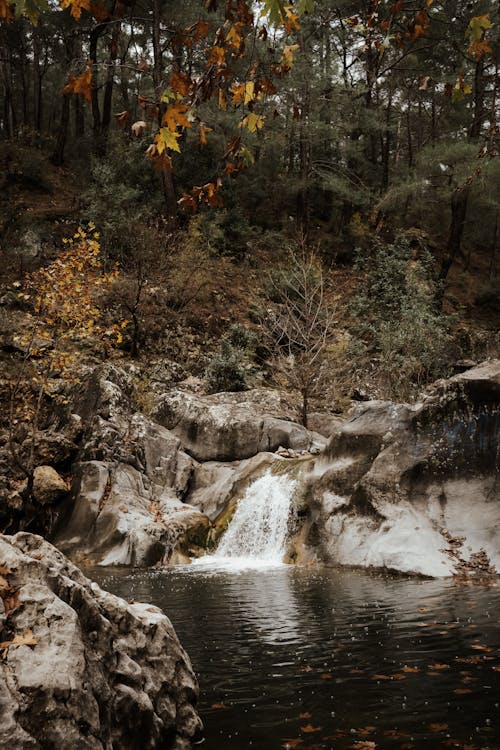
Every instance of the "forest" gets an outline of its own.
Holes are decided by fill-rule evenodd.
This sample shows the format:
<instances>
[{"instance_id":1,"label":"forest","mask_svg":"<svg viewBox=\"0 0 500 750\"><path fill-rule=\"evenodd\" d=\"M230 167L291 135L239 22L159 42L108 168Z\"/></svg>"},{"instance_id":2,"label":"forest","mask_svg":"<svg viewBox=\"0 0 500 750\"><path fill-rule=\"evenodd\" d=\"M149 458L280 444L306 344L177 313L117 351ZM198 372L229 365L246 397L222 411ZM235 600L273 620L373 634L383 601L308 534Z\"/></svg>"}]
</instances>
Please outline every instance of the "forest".
<instances>
[{"instance_id":1,"label":"forest","mask_svg":"<svg viewBox=\"0 0 500 750\"><path fill-rule=\"evenodd\" d=\"M312 398L341 413L353 396L415 398L424 384L498 352L500 206L498 144L499 31L497 4L486 0L356 1L302 0L286 5L280 0L168 1L77 0L0 2L0 151L1 165L0 230L4 283L36 325L53 326L53 317L30 299L40 269L54 262L63 275L71 266L60 254L76 231L79 243L98 243L100 268L114 279L99 289L93 314L72 328L80 337L86 324L87 353L102 353L98 322L120 355L137 359L165 356L178 364L174 379L197 376L209 391L242 390L255 385L278 385L301 395L303 422ZM10 313L7 294L1 320L9 351L24 325ZM66 283L67 299L79 308L78 295ZM94 283L96 270L89 267L80 283ZM140 394L147 400L146 376Z\"/></svg>"}]
</instances>

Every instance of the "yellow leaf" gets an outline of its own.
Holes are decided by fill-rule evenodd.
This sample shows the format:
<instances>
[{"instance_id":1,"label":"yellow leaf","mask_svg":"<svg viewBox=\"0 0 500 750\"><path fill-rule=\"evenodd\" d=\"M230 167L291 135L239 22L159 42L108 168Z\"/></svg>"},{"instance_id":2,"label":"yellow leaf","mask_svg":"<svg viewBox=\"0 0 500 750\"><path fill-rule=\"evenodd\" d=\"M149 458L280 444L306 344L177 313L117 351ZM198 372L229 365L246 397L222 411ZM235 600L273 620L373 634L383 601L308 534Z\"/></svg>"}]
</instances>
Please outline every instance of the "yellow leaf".
<instances>
[{"instance_id":1,"label":"yellow leaf","mask_svg":"<svg viewBox=\"0 0 500 750\"><path fill-rule=\"evenodd\" d=\"M25 645L34 646L38 643L39 639L33 636L32 630L29 628L27 628L23 635L17 635L10 641L0 642L0 650L6 650L11 647L15 647Z\"/></svg>"},{"instance_id":2,"label":"yellow leaf","mask_svg":"<svg viewBox=\"0 0 500 750\"><path fill-rule=\"evenodd\" d=\"M251 132L255 132L263 128L264 122L264 118L262 115L258 115L254 113L251 113L245 116L238 126L239 128L246 127Z\"/></svg>"},{"instance_id":3,"label":"yellow leaf","mask_svg":"<svg viewBox=\"0 0 500 750\"><path fill-rule=\"evenodd\" d=\"M180 148L176 140L180 137L180 134L172 131L165 127L162 127L159 132L155 137L157 149L160 156L166 148L180 153Z\"/></svg>"},{"instance_id":4,"label":"yellow leaf","mask_svg":"<svg viewBox=\"0 0 500 750\"><path fill-rule=\"evenodd\" d=\"M253 81L250 81L245 83L239 84L235 84L231 89L231 93L233 94L232 103L237 104L242 101L244 105L246 105L253 101L255 97L255 85Z\"/></svg>"},{"instance_id":5,"label":"yellow leaf","mask_svg":"<svg viewBox=\"0 0 500 750\"><path fill-rule=\"evenodd\" d=\"M169 106L163 115L162 120L162 124L166 126L170 131L175 131L176 127L191 127L191 123L185 113L189 110L189 105L176 102Z\"/></svg>"},{"instance_id":6,"label":"yellow leaf","mask_svg":"<svg viewBox=\"0 0 500 750\"><path fill-rule=\"evenodd\" d=\"M299 44L295 44L291 45L285 45L281 61L281 64L288 68L292 67L294 63L294 54L299 48Z\"/></svg>"}]
</instances>

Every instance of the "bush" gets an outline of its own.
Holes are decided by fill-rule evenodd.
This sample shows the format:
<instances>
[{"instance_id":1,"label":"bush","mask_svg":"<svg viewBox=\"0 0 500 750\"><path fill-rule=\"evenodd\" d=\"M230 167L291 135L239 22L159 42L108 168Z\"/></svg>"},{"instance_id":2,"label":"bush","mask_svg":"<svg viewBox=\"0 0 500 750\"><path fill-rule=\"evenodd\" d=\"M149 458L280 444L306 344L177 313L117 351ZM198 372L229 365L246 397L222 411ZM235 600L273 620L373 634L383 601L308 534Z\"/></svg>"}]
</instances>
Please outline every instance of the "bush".
<instances>
[{"instance_id":1,"label":"bush","mask_svg":"<svg viewBox=\"0 0 500 750\"><path fill-rule=\"evenodd\" d=\"M248 390L248 375L251 370L250 361L253 357L256 343L254 333L239 323L234 323L227 331L221 341L220 347L211 359L205 373L208 392L212 393L228 391L233 392Z\"/></svg>"},{"instance_id":2,"label":"bush","mask_svg":"<svg viewBox=\"0 0 500 750\"><path fill-rule=\"evenodd\" d=\"M357 257L356 270L363 275L359 287L353 298L351 308L357 334L369 353L376 355L378 362L378 376L386 396L408 398L415 389L432 379L446 374L447 355L451 340L447 318L436 309L437 286L433 274L431 257L425 249L414 250L406 239L401 239L393 244L387 245L377 242L370 257Z\"/></svg>"}]
</instances>

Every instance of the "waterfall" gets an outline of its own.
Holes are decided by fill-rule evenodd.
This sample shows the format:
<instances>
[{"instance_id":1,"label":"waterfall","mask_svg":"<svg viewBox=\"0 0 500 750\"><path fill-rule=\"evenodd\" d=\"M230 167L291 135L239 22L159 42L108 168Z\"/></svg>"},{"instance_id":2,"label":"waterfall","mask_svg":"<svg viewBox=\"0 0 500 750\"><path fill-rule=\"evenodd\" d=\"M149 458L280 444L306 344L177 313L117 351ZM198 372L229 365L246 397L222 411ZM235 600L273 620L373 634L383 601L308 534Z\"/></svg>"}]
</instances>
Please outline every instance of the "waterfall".
<instances>
[{"instance_id":1,"label":"waterfall","mask_svg":"<svg viewBox=\"0 0 500 750\"><path fill-rule=\"evenodd\" d=\"M248 486L245 494L239 502L233 517L214 554L194 561L195 565L206 567L223 567L235 569L242 569L250 567L267 567L282 564L285 552L288 522L293 494L297 482L286 475L277 476L267 473Z\"/></svg>"}]
</instances>

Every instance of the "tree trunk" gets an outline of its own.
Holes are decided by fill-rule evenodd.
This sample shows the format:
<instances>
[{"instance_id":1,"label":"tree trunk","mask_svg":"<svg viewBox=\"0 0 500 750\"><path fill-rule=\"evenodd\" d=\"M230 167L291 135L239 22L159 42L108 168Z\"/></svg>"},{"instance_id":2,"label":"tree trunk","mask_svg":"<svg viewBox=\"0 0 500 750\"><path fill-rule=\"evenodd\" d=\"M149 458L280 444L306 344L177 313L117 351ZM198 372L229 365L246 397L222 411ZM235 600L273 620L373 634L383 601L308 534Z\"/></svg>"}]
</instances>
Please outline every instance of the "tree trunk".
<instances>
[{"instance_id":1,"label":"tree trunk","mask_svg":"<svg viewBox=\"0 0 500 750\"><path fill-rule=\"evenodd\" d=\"M163 86L163 62L160 33L161 9L161 0L153 0L153 53L154 57L153 76L156 102L159 106L158 124L161 125L162 110L161 103L161 97ZM165 201L166 214L173 228L176 224L177 216L177 204L175 192L175 188L172 173L169 169L163 168L161 175L162 184Z\"/></svg>"},{"instance_id":2,"label":"tree trunk","mask_svg":"<svg viewBox=\"0 0 500 750\"><path fill-rule=\"evenodd\" d=\"M61 166L64 162L64 154L70 117L70 100L71 94L63 94L62 105L61 118L54 150L51 157L51 162L56 166Z\"/></svg>"}]
</instances>

